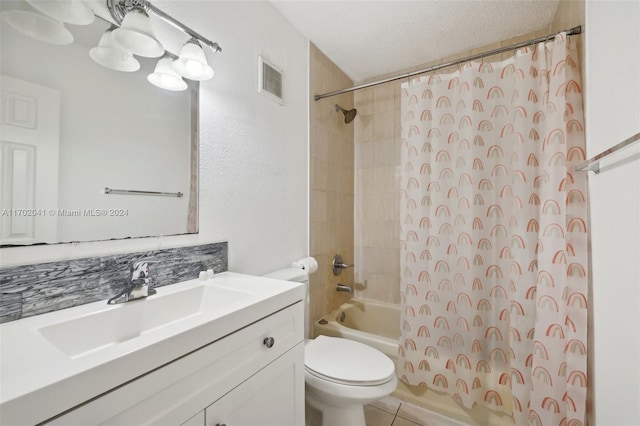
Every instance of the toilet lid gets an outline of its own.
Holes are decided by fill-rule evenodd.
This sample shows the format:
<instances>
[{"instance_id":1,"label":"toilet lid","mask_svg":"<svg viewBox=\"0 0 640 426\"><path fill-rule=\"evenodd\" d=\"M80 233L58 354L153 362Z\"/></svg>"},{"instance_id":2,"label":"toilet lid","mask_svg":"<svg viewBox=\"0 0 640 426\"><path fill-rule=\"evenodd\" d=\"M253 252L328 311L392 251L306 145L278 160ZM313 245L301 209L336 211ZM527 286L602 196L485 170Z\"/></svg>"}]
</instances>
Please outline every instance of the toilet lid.
<instances>
[{"instance_id":1,"label":"toilet lid","mask_svg":"<svg viewBox=\"0 0 640 426\"><path fill-rule=\"evenodd\" d=\"M385 355L376 349L361 343L351 340L321 335L305 344L305 367L312 374L335 382L349 384L365 384L372 385L386 383L395 375L395 364Z\"/></svg>"}]
</instances>

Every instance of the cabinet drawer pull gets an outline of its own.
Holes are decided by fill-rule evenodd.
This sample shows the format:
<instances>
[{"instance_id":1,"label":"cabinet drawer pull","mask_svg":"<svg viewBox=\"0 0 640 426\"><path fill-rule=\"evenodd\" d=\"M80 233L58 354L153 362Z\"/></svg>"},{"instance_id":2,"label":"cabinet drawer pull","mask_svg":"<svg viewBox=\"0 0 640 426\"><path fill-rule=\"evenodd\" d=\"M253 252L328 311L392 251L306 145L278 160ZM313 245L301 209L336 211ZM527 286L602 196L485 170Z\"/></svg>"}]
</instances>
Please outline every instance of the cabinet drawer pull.
<instances>
[{"instance_id":1,"label":"cabinet drawer pull","mask_svg":"<svg viewBox=\"0 0 640 426\"><path fill-rule=\"evenodd\" d=\"M217 423L215 426L226 426L226 424Z\"/></svg>"},{"instance_id":2,"label":"cabinet drawer pull","mask_svg":"<svg viewBox=\"0 0 640 426\"><path fill-rule=\"evenodd\" d=\"M263 344L268 348L269 348L273 347L275 343L275 339L272 337L268 337L263 340Z\"/></svg>"}]
</instances>

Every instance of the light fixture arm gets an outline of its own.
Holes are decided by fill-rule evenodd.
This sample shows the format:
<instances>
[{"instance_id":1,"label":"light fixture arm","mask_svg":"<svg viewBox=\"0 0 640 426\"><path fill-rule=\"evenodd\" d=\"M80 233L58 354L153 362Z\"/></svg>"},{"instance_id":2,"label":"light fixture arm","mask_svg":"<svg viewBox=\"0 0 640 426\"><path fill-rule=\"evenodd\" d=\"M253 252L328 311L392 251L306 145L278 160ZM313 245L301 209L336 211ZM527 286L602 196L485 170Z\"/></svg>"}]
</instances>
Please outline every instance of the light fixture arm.
<instances>
[{"instance_id":1,"label":"light fixture arm","mask_svg":"<svg viewBox=\"0 0 640 426\"><path fill-rule=\"evenodd\" d=\"M153 12L159 18L170 24L193 38L196 38L199 42L208 46L215 52L221 52L222 50L218 43L211 41L156 7L146 0L106 0L107 7L117 25L120 25L126 14L133 9L137 8L147 12Z\"/></svg>"}]
</instances>

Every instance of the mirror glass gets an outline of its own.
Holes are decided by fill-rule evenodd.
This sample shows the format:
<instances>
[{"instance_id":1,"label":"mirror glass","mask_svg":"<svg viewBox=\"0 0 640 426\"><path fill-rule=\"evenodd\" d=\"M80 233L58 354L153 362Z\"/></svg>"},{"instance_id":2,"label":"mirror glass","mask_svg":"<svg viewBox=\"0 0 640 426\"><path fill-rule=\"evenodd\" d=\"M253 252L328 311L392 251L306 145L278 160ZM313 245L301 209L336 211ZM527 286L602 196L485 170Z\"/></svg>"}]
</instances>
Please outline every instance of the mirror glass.
<instances>
[{"instance_id":1,"label":"mirror glass","mask_svg":"<svg viewBox=\"0 0 640 426\"><path fill-rule=\"evenodd\" d=\"M102 34L110 25L97 17L93 24L86 26L65 25L74 35L73 44L61 46L45 43L26 36L2 22L0 71L2 98L0 120L0 196L1 208L0 245L7 246L197 233L198 117L198 83L186 79L188 89L181 92L166 91L146 81L158 59L137 58L142 66L137 72L118 72L99 65L90 58L89 50L97 45ZM106 189L171 193L165 195L106 193ZM7 10L12 2L2 1L2 9Z\"/></svg>"}]
</instances>

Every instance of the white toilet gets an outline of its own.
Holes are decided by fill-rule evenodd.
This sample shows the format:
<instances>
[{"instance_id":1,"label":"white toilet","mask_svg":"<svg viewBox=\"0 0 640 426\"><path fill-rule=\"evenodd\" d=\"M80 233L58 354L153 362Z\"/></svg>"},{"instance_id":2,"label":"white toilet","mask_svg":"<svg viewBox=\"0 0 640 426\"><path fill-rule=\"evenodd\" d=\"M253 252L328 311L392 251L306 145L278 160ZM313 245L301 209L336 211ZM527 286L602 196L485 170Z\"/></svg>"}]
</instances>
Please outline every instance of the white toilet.
<instances>
[{"instance_id":1,"label":"white toilet","mask_svg":"<svg viewBox=\"0 0 640 426\"><path fill-rule=\"evenodd\" d=\"M346 339L320 335L315 339L305 341L305 377L306 401L309 405L322 413L322 426L365 426L364 406L389 394L395 390L397 383L394 363L385 355L376 349L361 343ZM305 329L305 339L309 336L308 317L308 273L300 268L287 268L264 275L266 277L305 283L307 290Z\"/></svg>"}]
</instances>

